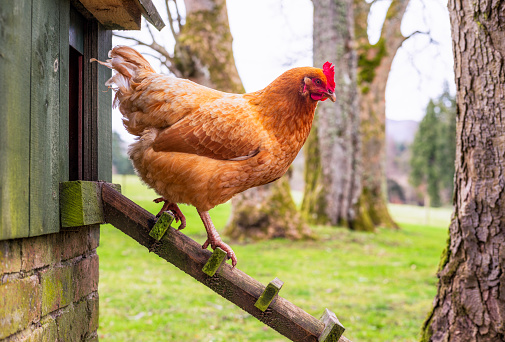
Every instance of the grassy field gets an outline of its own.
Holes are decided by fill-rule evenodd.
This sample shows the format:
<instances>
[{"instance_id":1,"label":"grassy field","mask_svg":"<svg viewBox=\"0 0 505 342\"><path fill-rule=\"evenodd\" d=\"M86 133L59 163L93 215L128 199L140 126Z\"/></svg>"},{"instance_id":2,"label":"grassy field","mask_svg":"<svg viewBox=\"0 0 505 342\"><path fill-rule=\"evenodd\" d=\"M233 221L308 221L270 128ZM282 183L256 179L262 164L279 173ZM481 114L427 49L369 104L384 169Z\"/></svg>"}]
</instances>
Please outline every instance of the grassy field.
<instances>
[{"instance_id":1,"label":"grassy field","mask_svg":"<svg viewBox=\"0 0 505 342\"><path fill-rule=\"evenodd\" d=\"M392 214L402 227L399 231L380 229L375 233L359 233L336 227L312 227L318 236L318 240L296 242L280 239L244 245L231 244L238 257L238 268L265 284L277 277L285 282L281 295L316 317L320 317L326 307L334 311L347 330L345 335L353 341L416 341L423 321L431 306L436 290L436 270L446 239L451 209L431 209L428 219L423 208L407 206L391 206ZM162 259L151 253L115 228L105 225L101 231L101 242L98 251L100 259L100 321L99 336L101 341L280 341L288 340ZM113 181L122 184L124 194L151 212L156 212L161 207L151 202L156 194L144 188L133 176L118 176ZM182 206L189 225L183 232L202 244L205 239L204 228L194 208ZM213 209L211 215L217 227L224 227L231 207L226 204Z\"/></svg>"}]
</instances>

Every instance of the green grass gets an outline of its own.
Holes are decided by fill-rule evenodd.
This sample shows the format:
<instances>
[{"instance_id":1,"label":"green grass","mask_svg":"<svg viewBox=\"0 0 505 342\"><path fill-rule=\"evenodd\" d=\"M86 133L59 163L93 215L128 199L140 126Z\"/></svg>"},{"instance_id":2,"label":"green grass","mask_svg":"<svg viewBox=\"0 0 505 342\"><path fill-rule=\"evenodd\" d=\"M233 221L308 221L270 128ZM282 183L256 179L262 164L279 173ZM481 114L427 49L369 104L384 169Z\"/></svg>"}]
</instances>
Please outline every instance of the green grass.
<instances>
[{"instance_id":1,"label":"green grass","mask_svg":"<svg viewBox=\"0 0 505 342\"><path fill-rule=\"evenodd\" d=\"M326 307L334 311L347 330L345 335L353 341L416 341L424 318L429 310L436 291L436 269L447 237L450 209L432 209L429 224L425 225L425 208L406 206L391 206L391 212L402 228L398 231L380 229L375 233L360 233L333 227L312 227L319 240L296 242L280 239L249 244L231 244L238 257L238 268L265 284L277 277L285 282L280 295L319 319ZM102 341L285 341L287 339L213 292L170 264L151 253L115 228L105 225L101 231L101 243L98 251L100 258L100 321L99 336ZM124 177L120 176L113 181L123 183L123 193L150 211L156 212L161 206L153 203L154 192L147 190L132 176ZM181 206L189 224L183 232L201 244L205 239L204 228L194 208ZM217 227L224 227L231 208L226 204L213 209L211 215Z\"/></svg>"}]
</instances>

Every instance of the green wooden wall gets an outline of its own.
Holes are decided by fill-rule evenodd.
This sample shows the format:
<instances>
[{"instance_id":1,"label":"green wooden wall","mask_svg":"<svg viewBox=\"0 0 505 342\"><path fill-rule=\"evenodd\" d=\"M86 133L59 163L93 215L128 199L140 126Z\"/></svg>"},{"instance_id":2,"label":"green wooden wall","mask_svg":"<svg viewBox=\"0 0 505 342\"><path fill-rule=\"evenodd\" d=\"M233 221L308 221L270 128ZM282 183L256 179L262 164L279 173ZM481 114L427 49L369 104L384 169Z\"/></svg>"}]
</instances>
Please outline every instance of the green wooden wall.
<instances>
[{"instance_id":1,"label":"green wooden wall","mask_svg":"<svg viewBox=\"0 0 505 342\"><path fill-rule=\"evenodd\" d=\"M26 237L58 232L60 228L59 195L59 183L68 180L68 115L68 83L70 0L0 0L0 102L2 106L0 113L0 240ZM88 73L91 79L86 81L89 102L94 104L89 107L84 106L86 117L93 125L86 133L95 143L84 147L93 151L87 164L93 164L93 171L87 179L111 181L111 93L105 93L104 81L111 75L107 70L95 68ZM92 28L85 38L89 47L89 53L96 53L93 57L105 59L111 44L111 32L102 29L95 19L86 24Z\"/></svg>"}]
</instances>

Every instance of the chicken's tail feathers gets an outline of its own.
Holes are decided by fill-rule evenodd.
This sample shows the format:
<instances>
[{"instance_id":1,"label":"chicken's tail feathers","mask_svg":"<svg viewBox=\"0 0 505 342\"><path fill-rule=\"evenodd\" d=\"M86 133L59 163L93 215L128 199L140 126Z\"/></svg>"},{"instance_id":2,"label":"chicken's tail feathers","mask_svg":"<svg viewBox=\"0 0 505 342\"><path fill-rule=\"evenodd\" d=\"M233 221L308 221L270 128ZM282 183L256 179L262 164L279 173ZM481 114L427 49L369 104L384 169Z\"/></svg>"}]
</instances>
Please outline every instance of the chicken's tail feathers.
<instances>
[{"instance_id":1,"label":"chicken's tail feathers","mask_svg":"<svg viewBox=\"0 0 505 342\"><path fill-rule=\"evenodd\" d=\"M104 84L117 90L115 102L119 101L122 94L127 94L131 92L131 87L132 83L139 83L147 75L155 72L147 60L137 51L132 48L125 46L115 46L108 54L109 58L106 62L100 61L94 58L90 59L90 63L95 61L118 72Z\"/></svg>"}]
</instances>

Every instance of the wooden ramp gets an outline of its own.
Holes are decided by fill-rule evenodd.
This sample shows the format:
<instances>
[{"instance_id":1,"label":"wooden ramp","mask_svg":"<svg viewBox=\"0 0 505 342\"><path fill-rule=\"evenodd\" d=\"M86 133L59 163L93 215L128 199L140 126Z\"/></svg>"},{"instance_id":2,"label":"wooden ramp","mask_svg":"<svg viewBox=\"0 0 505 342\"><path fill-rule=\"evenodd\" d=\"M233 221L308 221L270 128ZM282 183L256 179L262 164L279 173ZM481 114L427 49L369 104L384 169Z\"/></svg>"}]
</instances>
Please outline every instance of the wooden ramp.
<instances>
[{"instance_id":1,"label":"wooden ramp","mask_svg":"<svg viewBox=\"0 0 505 342\"><path fill-rule=\"evenodd\" d=\"M179 231L169 226L173 218L166 213L159 219L124 196L109 183L76 181L62 183L60 187L62 226L67 227L96 223L110 223L148 249L169 262L278 332L293 341L350 341L343 336L344 328L333 313L327 309L322 314L321 319L317 319L277 294L284 283L276 278L266 286L239 270L224 262L226 255L222 250L218 249L212 253ZM80 214L76 215L75 206L83 208L76 211Z\"/></svg>"}]
</instances>

